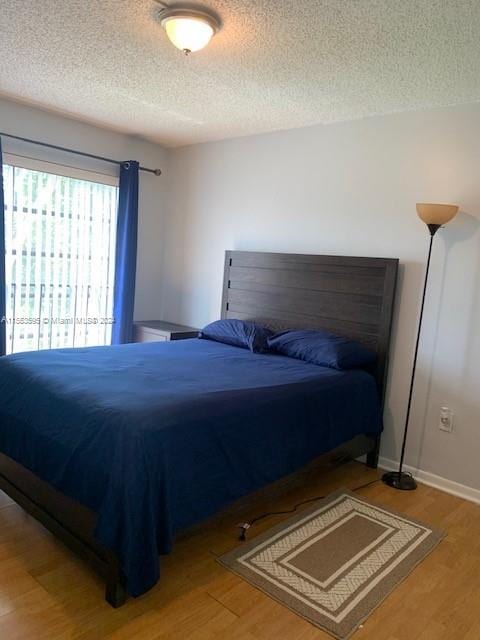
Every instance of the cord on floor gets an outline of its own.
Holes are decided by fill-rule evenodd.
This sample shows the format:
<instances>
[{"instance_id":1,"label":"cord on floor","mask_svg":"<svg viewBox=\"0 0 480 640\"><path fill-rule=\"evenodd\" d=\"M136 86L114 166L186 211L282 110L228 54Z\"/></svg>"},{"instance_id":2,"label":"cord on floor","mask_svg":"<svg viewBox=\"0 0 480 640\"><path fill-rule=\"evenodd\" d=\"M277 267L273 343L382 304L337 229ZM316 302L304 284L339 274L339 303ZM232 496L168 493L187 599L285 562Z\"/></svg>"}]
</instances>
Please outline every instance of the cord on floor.
<instances>
[{"instance_id":1,"label":"cord on floor","mask_svg":"<svg viewBox=\"0 0 480 640\"><path fill-rule=\"evenodd\" d=\"M295 504L293 508L287 510L267 512L256 517L247 522L241 523L238 525L239 531L239 540L244 541L246 540L246 533L254 524L268 517L280 515L287 515L296 512L299 507L311 503L324 499L325 495L310 498ZM376 479L368 482L351 489L351 491L355 492L372 485L380 481L380 477Z\"/></svg>"}]
</instances>

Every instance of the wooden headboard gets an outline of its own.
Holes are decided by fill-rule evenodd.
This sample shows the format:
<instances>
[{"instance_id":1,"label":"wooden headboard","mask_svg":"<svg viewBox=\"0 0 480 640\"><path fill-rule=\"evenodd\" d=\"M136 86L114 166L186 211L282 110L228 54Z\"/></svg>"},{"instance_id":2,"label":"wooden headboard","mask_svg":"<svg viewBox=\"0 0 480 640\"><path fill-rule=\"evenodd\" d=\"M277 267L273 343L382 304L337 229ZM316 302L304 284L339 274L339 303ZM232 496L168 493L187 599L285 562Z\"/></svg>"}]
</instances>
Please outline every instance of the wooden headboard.
<instances>
[{"instance_id":1,"label":"wooden headboard","mask_svg":"<svg viewBox=\"0 0 480 640\"><path fill-rule=\"evenodd\" d=\"M384 386L388 356L394 298L399 259L317 255L288 254L234 251L226 251L221 318L236 318L256 321L274 329L299 328L323 329L354 339L376 351L378 355L376 376L380 386Z\"/></svg>"}]
</instances>

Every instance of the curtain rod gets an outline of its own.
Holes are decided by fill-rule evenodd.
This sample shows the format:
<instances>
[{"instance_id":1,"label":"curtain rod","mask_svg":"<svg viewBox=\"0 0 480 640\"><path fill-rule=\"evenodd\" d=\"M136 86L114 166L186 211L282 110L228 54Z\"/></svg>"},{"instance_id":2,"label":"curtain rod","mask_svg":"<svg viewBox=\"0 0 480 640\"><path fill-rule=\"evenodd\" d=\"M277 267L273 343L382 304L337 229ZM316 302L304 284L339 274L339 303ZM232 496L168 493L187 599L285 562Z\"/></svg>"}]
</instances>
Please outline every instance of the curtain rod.
<instances>
[{"instance_id":1,"label":"curtain rod","mask_svg":"<svg viewBox=\"0 0 480 640\"><path fill-rule=\"evenodd\" d=\"M43 142L22 137L2 132L0 132L0 137L4 136L10 138L24 142L49 148L60 151L74 154L109 163L120 166L125 162L84 152ZM141 166L140 166L138 170L151 173L159 177L162 173L160 169L153 169Z\"/></svg>"}]
</instances>

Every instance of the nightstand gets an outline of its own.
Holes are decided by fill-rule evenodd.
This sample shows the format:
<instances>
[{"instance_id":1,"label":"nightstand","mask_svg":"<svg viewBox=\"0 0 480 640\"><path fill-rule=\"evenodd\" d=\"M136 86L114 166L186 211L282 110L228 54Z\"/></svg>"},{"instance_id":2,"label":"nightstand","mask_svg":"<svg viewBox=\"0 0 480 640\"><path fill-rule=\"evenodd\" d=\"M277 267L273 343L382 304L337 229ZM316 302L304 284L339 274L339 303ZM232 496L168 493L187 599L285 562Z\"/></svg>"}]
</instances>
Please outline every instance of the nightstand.
<instances>
[{"instance_id":1,"label":"nightstand","mask_svg":"<svg viewBox=\"0 0 480 640\"><path fill-rule=\"evenodd\" d=\"M199 330L192 327L185 326L163 321L151 320L153 321L140 321L134 322L133 342L139 342L143 343L148 342L178 340L190 338L194 338L198 336Z\"/></svg>"}]
</instances>

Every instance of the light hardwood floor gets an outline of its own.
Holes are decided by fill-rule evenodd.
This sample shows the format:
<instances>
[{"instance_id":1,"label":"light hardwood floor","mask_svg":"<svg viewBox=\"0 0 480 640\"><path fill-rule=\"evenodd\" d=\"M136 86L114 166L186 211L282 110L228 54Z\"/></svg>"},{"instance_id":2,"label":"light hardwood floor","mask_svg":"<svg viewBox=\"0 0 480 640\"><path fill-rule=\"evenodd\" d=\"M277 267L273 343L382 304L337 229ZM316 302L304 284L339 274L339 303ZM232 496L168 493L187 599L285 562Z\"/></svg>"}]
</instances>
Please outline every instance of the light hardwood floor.
<instances>
[{"instance_id":1,"label":"light hardwood floor","mask_svg":"<svg viewBox=\"0 0 480 640\"><path fill-rule=\"evenodd\" d=\"M149 640L326 640L330 637L220 566L214 558L237 545L235 524L266 510L288 508L298 501L342 487L352 488L375 478L378 474L357 463L349 463L334 470L314 467L290 480L244 500L180 538L173 554L163 559L161 583L150 592L137 600L130 599L121 609L113 610L103 601L103 584L90 569L4 495L0 495L0 640L54 640L66 639ZM424 486L411 493L396 492L377 483L358 492L377 502L447 531L449 535L436 549L380 606L354 635L354 640L480 640L480 507L476 505ZM272 517L251 529L250 537L275 524L281 517Z\"/></svg>"}]
</instances>

